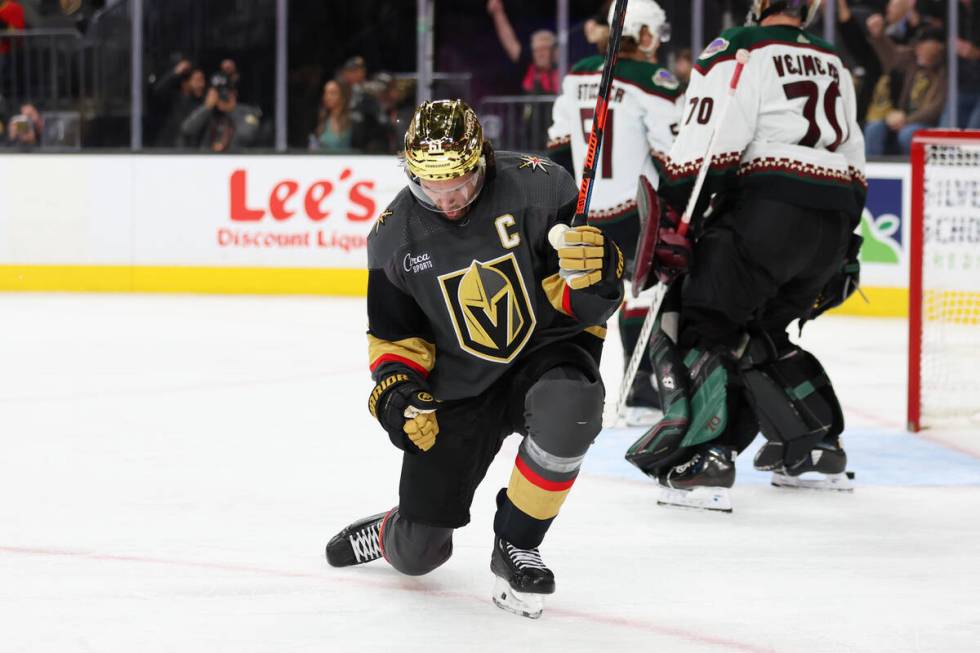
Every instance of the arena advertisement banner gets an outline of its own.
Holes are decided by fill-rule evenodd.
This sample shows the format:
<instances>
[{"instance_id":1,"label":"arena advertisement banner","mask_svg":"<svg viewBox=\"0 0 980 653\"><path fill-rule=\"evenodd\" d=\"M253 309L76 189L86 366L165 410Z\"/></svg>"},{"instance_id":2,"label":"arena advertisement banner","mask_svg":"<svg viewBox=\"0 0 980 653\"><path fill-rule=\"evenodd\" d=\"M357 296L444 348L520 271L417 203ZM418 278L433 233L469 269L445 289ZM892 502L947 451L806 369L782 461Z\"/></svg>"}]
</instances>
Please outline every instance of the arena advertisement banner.
<instances>
[{"instance_id":1,"label":"arena advertisement banner","mask_svg":"<svg viewBox=\"0 0 980 653\"><path fill-rule=\"evenodd\" d=\"M860 255L862 266L862 281L870 286L908 287L908 263L906 255L906 246L909 241L910 189L910 169L908 165L870 163L867 168L869 187L860 232L864 239Z\"/></svg>"},{"instance_id":2,"label":"arena advertisement banner","mask_svg":"<svg viewBox=\"0 0 980 653\"><path fill-rule=\"evenodd\" d=\"M901 316L907 313L907 293L909 273L907 247L909 242L911 169L907 163L868 163L867 167L868 191L859 231L864 239L860 253L862 293L856 293L837 312L848 314L860 314L884 316Z\"/></svg>"},{"instance_id":3,"label":"arena advertisement banner","mask_svg":"<svg viewBox=\"0 0 980 653\"><path fill-rule=\"evenodd\" d=\"M67 289L116 289L239 292L301 292L358 294L364 291L367 237L379 214L406 182L396 157L338 156L25 155L0 157L0 171L6 188L0 196L0 266L5 266L4 289L45 289L74 277ZM93 281L93 276L115 275L116 281Z\"/></svg>"},{"instance_id":4,"label":"arena advertisement banner","mask_svg":"<svg viewBox=\"0 0 980 653\"><path fill-rule=\"evenodd\" d=\"M281 156L0 154L3 191L0 195L0 290L106 290L363 294L366 287L366 241L377 217L406 182L397 160L390 156ZM862 287L870 303L856 295L838 311L882 315L904 315L908 280L907 258L910 170L906 163L868 164L869 194L862 221Z\"/></svg>"}]
</instances>

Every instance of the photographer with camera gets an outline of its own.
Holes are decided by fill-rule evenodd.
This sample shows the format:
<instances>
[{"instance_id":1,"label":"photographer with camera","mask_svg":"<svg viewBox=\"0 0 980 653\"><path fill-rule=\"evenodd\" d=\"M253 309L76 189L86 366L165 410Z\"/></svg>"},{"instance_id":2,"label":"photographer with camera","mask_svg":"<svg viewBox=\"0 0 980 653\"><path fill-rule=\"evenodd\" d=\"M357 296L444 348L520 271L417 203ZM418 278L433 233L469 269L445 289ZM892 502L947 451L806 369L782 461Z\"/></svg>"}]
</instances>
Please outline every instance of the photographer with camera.
<instances>
[{"instance_id":1,"label":"photographer with camera","mask_svg":"<svg viewBox=\"0 0 980 653\"><path fill-rule=\"evenodd\" d=\"M192 112L181 124L181 137L183 145L213 152L225 152L254 146L258 140L262 114L259 108L239 103L235 81L238 75L230 77L226 72L218 72L213 75L203 104Z\"/></svg>"},{"instance_id":2,"label":"photographer with camera","mask_svg":"<svg viewBox=\"0 0 980 653\"><path fill-rule=\"evenodd\" d=\"M35 106L31 104L23 104L20 108L20 113L11 117L7 126L6 146L26 151L34 149L40 146L44 122L43 118Z\"/></svg>"}]
</instances>

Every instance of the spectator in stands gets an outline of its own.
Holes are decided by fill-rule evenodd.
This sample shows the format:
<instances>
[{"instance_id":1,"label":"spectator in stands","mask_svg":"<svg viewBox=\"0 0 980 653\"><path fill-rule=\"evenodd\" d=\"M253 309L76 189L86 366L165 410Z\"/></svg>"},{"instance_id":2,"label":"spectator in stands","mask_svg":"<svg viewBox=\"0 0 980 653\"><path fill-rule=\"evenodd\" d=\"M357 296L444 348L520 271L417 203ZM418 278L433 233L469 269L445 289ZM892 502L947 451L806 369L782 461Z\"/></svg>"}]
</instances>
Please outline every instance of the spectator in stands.
<instances>
[{"instance_id":1,"label":"spectator in stands","mask_svg":"<svg viewBox=\"0 0 980 653\"><path fill-rule=\"evenodd\" d=\"M336 151L346 151L363 148L365 143L364 125L363 116L358 112L351 111L351 87L344 79L334 79L328 81L324 86L316 128L311 136L310 145L311 149L327 152Z\"/></svg>"},{"instance_id":2,"label":"spectator in stands","mask_svg":"<svg viewBox=\"0 0 980 653\"><path fill-rule=\"evenodd\" d=\"M363 134L363 139L357 148L369 153L382 153L387 151L387 137L380 117L382 112L381 108L377 99L369 90L367 82L367 66L364 58L360 56L355 56L348 59L338 71L336 78L346 83L350 90L350 97L349 104L351 113L355 121L359 123L358 130L359 134Z\"/></svg>"},{"instance_id":3,"label":"spectator in stands","mask_svg":"<svg viewBox=\"0 0 980 653\"><path fill-rule=\"evenodd\" d=\"M236 62L229 58L222 60L222 61L219 67L221 72L228 80L229 84L237 90L239 85L240 77Z\"/></svg>"},{"instance_id":4,"label":"spectator in stands","mask_svg":"<svg viewBox=\"0 0 980 653\"><path fill-rule=\"evenodd\" d=\"M956 50L958 58L957 73L957 124L953 126L949 108L944 114L942 126L949 127L980 129L980 9L975 2L968 0L959 0L959 32L956 44Z\"/></svg>"},{"instance_id":5,"label":"spectator in stands","mask_svg":"<svg viewBox=\"0 0 980 653\"><path fill-rule=\"evenodd\" d=\"M406 91L408 86L388 73L380 72L373 77L371 81L366 83L368 90L375 98L380 108L379 121L380 131L384 138L383 148L386 153L396 153L401 149L407 127L414 114L415 106L414 98L407 97Z\"/></svg>"},{"instance_id":6,"label":"spectator in stands","mask_svg":"<svg viewBox=\"0 0 980 653\"><path fill-rule=\"evenodd\" d=\"M188 59L181 59L172 70L156 81L150 89L154 100L161 110L166 112L166 116L154 142L157 147L177 147L180 143L182 124L191 113L202 104L207 87L204 72L199 68L194 68Z\"/></svg>"},{"instance_id":7,"label":"spectator in stands","mask_svg":"<svg viewBox=\"0 0 980 653\"><path fill-rule=\"evenodd\" d=\"M889 0L884 13L885 33L893 42L904 45L910 43L915 33L921 27L922 18L916 8L916 0Z\"/></svg>"},{"instance_id":8,"label":"spectator in stands","mask_svg":"<svg viewBox=\"0 0 980 653\"><path fill-rule=\"evenodd\" d=\"M20 108L20 113L11 117L7 126L7 146L24 150L31 150L40 146L43 132L44 120L37 108L33 104L25 103Z\"/></svg>"},{"instance_id":9,"label":"spectator in stands","mask_svg":"<svg viewBox=\"0 0 980 653\"><path fill-rule=\"evenodd\" d=\"M554 33L548 30L537 30L530 37L530 53L523 47L516 35L508 17L502 0L487 0L487 11L491 15L498 38L509 59L518 66L521 77L520 87L524 94L556 94L560 92L560 82L555 64L555 54L556 38Z\"/></svg>"},{"instance_id":10,"label":"spectator in stands","mask_svg":"<svg viewBox=\"0 0 980 653\"><path fill-rule=\"evenodd\" d=\"M912 47L896 46L885 33L884 18L878 13L868 18L867 25L872 44L886 73L893 70L901 74L901 86L897 104L886 113L883 120L868 123L865 128L866 151L868 155L881 155L891 152L890 142L894 136L897 141L899 153L908 153L914 131L937 125L943 108L947 85L944 55L944 36L941 30L926 28L919 32Z\"/></svg>"},{"instance_id":11,"label":"spectator in stands","mask_svg":"<svg viewBox=\"0 0 980 653\"><path fill-rule=\"evenodd\" d=\"M350 90L350 107L352 111L359 112L366 117L376 116L380 110L376 101L367 91L365 87L367 76L367 69L365 59L359 55L350 58L341 66L336 77L344 82Z\"/></svg>"},{"instance_id":12,"label":"spectator in stands","mask_svg":"<svg viewBox=\"0 0 980 653\"><path fill-rule=\"evenodd\" d=\"M502 0L488 0L486 9L492 18L497 36L508 57L517 67L520 83L520 92L526 95L539 95L554 96L561 92L560 81L555 63L556 55L556 36L549 30L539 30L532 33L530 39L530 52L522 46L513 29ZM547 130L551 123L552 100L544 101L534 100L524 104L521 114L521 141L518 145L523 149L545 150L547 141Z\"/></svg>"},{"instance_id":13,"label":"spectator in stands","mask_svg":"<svg viewBox=\"0 0 980 653\"><path fill-rule=\"evenodd\" d=\"M11 43L9 38L5 38L6 34L18 31L25 29L25 25L24 10L20 3L15 0L0 0L0 76L5 75L5 55L11 50Z\"/></svg>"},{"instance_id":14,"label":"spectator in stands","mask_svg":"<svg viewBox=\"0 0 980 653\"><path fill-rule=\"evenodd\" d=\"M256 107L238 103L237 89L230 78L222 71L212 76L211 85L205 97L204 103L192 112L184 121L181 126L182 143L187 146L218 153L231 151L251 147L257 144L261 122L261 111Z\"/></svg>"},{"instance_id":15,"label":"spectator in stands","mask_svg":"<svg viewBox=\"0 0 980 653\"><path fill-rule=\"evenodd\" d=\"M837 0L837 17L844 48L854 60L853 70L856 87L857 116L860 123L864 124L876 86L882 78L882 66L860 22L851 10L848 0ZM883 110L875 119L883 119L884 115L891 107L892 102L888 99L883 105ZM890 90L882 88L882 98L888 98Z\"/></svg>"}]
</instances>

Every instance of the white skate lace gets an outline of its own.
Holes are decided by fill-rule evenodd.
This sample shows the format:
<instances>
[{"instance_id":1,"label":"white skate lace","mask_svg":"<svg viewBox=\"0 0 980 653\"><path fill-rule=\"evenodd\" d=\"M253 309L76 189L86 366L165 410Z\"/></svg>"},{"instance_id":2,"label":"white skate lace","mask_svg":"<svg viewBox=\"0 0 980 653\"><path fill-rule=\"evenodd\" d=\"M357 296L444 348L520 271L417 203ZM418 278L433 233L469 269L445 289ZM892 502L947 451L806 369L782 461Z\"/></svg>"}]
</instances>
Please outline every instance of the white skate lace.
<instances>
[{"instance_id":1,"label":"white skate lace","mask_svg":"<svg viewBox=\"0 0 980 653\"><path fill-rule=\"evenodd\" d=\"M676 475L682 474L692 467L696 465L700 462L701 456L700 454L696 454L692 459L687 462L682 464L675 467L673 471Z\"/></svg>"},{"instance_id":2,"label":"white skate lace","mask_svg":"<svg viewBox=\"0 0 980 653\"><path fill-rule=\"evenodd\" d=\"M351 544L355 557L357 563L366 562L380 558L382 554L380 548L380 532L379 528L380 522L375 522L350 535L348 539Z\"/></svg>"},{"instance_id":3,"label":"white skate lace","mask_svg":"<svg viewBox=\"0 0 980 653\"><path fill-rule=\"evenodd\" d=\"M532 568L546 570L548 569L543 562L537 549L520 549L508 543L504 542L508 556L515 565L522 569L528 569Z\"/></svg>"}]
</instances>

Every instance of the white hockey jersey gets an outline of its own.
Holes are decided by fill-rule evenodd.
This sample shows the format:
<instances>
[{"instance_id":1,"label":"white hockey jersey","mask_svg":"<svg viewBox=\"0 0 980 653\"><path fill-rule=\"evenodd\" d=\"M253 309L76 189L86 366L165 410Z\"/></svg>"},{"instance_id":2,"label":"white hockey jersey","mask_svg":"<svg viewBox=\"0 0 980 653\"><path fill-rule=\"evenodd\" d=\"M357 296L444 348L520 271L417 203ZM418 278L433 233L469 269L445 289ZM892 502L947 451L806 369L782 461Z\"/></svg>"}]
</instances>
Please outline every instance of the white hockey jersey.
<instances>
[{"instance_id":1,"label":"white hockey jersey","mask_svg":"<svg viewBox=\"0 0 980 653\"><path fill-rule=\"evenodd\" d=\"M619 60L616 65L610 95L606 126L596 169L596 182L593 186L589 210L588 223L601 227L636 215L635 199L638 176L642 173L649 177L656 188L658 175L651 154L656 153L663 158L673 142L681 112L679 82L668 70L656 64L633 60ZM549 152L553 157L570 146L575 172L576 182L580 184L604 60L602 56L591 56L579 62L563 80L562 91L553 108L553 123L549 131Z\"/></svg>"},{"instance_id":2,"label":"white hockey jersey","mask_svg":"<svg viewBox=\"0 0 980 653\"><path fill-rule=\"evenodd\" d=\"M866 191L864 141L857 121L853 80L831 44L792 26L754 26L729 29L707 46L695 65L685 99L680 132L667 157L658 157L657 166L661 173L659 193L678 210L683 210L714 131L721 130L706 184L698 205L703 208L711 192L734 189L747 190L795 205L845 211L857 219L863 208ZM723 125L718 124L735 67L735 53L743 48L751 52Z\"/></svg>"}]
</instances>

